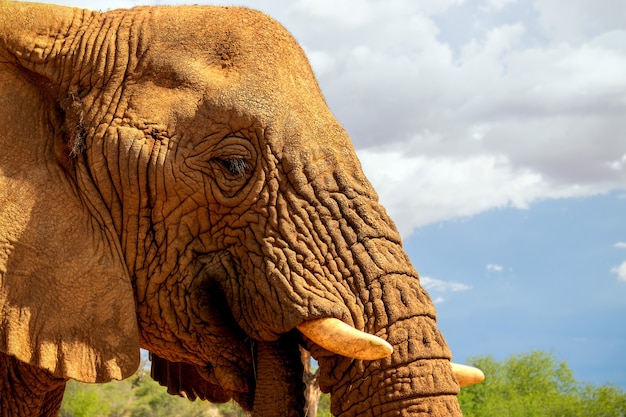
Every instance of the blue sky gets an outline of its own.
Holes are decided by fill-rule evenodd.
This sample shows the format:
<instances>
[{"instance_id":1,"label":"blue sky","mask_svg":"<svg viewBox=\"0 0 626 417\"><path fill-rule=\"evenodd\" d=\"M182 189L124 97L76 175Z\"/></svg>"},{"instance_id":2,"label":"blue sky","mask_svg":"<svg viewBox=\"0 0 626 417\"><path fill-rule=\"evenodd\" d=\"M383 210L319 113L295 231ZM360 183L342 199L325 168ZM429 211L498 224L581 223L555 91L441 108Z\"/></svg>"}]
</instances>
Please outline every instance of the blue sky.
<instances>
[{"instance_id":1,"label":"blue sky","mask_svg":"<svg viewBox=\"0 0 626 417\"><path fill-rule=\"evenodd\" d=\"M490 354L498 358L532 349L548 350L569 363L577 378L596 383L610 382L626 388L626 3L622 0L340 0L240 0L236 1L199 1L205 4L238 4L263 10L287 27L302 45L311 62L330 107L351 136L366 173L404 237L406 249L438 307L441 327L459 363L472 354ZM102 10L148 4L176 4L154 0L57 0L64 4Z\"/></svg>"},{"instance_id":2,"label":"blue sky","mask_svg":"<svg viewBox=\"0 0 626 417\"><path fill-rule=\"evenodd\" d=\"M558 360L566 360L578 379L599 384L609 382L626 388L626 334L626 286L612 269L626 260L626 250L623 239L626 234L626 193L616 192L595 197L539 201L527 210L507 208L488 211L472 217L448 221L421 227L405 243L406 250L417 265L438 308L439 322L457 361L464 362L468 356L490 354L497 359L534 349L552 352Z\"/></svg>"}]
</instances>

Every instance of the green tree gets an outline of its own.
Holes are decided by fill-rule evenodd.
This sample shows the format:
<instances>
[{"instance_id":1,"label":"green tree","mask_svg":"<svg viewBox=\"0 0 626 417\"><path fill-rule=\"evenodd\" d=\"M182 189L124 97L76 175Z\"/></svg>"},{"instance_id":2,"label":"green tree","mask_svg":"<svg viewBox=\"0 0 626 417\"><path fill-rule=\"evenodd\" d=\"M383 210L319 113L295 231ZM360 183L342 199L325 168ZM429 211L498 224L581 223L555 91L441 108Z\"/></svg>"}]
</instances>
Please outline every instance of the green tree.
<instances>
[{"instance_id":1,"label":"green tree","mask_svg":"<svg viewBox=\"0 0 626 417\"><path fill-rule=\"evenodd\" d=\"M477 356L467 361L485 371L486 379L483 383L461 389L459 400L465 417L626 417L626 393L620 388L609 385L598 386L577 382L571 370L565 362L559 362L549 353L534 351L509 357L503 361L496 361L490 356ZM233 402L221 405L214 405L199 401L195 402L167 394L166 389L153 381L143 366L138 373L127 380L101 385L81 384L73 381L69 381L61 411L61 417L145 417L198 417L202 416L241 417L248 415ZM323 394L319 402L318 417L330 417L328 394Z\"/></svg>"},{"instance_id":2,"label":"green tree","mask_svg":"<svg viewBox=\"0 0 626 417\"><path fill-rule=\"evenodd\" d=\"M81 384L74 381L68 382L63 402L60 413L60 417L97 417L108 416L110 411L109 402L108 402L99 386L95 385Z\"/></svg>"},{"instance_id":3,"label":"green tree","mask_svg":"<svg viewBox=\"0 0 626 417\"><path fill-rule=\"evenodd\" d=\"M181 397L169 395L166 389L150 378L147 371L142 367L137 373L127 380L98 385L83 384L73 381L69 381L61 410L61 417L182 417L218 416L222 415L215 405L200 401L193 402ZM231 417L238 414L230 414Z\"/></svg>"},{"instance_id":4,"label":"green tree","mask_svg":"<svg viewBox=\"0 0 626 417\"><path fill-rule=\"evenodd\" d=\"M317 417L332 417L332 414L330 412L330 394L321 394L320 399L318 405Z\"/></svg>"},{"instance_id":5,"label":"green tree","mask_svg":"<svg viewBox=\"0 0 626 417\"><path fill-rule=\"evenodd\" d=\"M482 384L463 388L458 397L465 417L616 417L626 417L626 393L619 388L609 385L596 386L577 382L571 370L565 362L558 362L551 353L536 351L514 355L500 363L489 356L476 356L468 361L485 372L486 378Z\"/></svg>"}]
</instances>

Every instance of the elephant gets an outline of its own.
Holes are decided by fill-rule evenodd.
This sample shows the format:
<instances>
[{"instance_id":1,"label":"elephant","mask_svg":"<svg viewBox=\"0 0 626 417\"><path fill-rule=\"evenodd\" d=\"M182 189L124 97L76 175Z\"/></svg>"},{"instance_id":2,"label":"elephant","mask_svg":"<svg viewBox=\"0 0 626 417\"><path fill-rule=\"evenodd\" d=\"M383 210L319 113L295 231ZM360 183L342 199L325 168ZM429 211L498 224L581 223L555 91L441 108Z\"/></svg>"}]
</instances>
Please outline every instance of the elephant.
<instances>
[{"instance_id":1,"label":"elephant","mask_svg":"<svg viewBox=\"0 0 626 417\"><path fill-rule=\"evenodd\" d=\"M2 416L57 416L67 380L100 383L131 376L139 366L141 347L152 356L152 376L174 394L216 402L235 401L255 416L304 416L304 394L301 349L307 349L320 366L319 388L331 394L331 412L338 416L458 416L459 373L452 370L450 350L437 327L435 309L405 251L399 233L364 174L349 136L328 108L304 52L286 29L267 15L246 8L198 6L157 6L100 12L61 6L0 0L0 398Z\"/></svg>"}]
</instances>

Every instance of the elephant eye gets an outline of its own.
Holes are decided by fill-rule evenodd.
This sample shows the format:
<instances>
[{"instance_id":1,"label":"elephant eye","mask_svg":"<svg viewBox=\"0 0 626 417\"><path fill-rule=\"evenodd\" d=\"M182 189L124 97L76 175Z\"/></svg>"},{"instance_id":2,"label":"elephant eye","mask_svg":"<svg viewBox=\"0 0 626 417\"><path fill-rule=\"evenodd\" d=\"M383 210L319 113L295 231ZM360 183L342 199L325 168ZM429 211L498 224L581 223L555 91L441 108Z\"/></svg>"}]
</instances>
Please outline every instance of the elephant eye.
<instances>
[{"instance_id":1,"label":"elephant eye","mask_svg":"<svg viewBox=\"0 0 626 417\"><path fill-rule=\"evenodd\" d=\"M256 150L252 143L246 138L237 136L229 136L216 143L211 144L208 150L210 152L208 159L211 169L212 182L217 186L213 190L216 197L220 196L229 199L235 197L249 182L255 172L256 164Z\"/></svg>"},{"instance_id":2,"label":"elephant eye","mask_svg":"<svg viewBox=\"0 0 626 417\"><path fill-rule=\"evenodd\" d=\"M225 159L219 159L218 162L231 174L238 177L242 177L248 172L249 168L248 163L245 159L241 158L227 158Z\"/></svg>"}]
</instances>

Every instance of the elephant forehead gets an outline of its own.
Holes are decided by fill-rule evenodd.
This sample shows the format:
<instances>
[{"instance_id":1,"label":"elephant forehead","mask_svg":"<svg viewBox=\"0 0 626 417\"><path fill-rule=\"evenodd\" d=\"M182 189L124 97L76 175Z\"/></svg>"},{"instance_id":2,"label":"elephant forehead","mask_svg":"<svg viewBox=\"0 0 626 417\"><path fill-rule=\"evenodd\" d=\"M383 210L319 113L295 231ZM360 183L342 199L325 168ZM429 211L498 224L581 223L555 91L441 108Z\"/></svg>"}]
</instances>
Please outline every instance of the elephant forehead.
<instances>
[{"instance_id":1,"label":"elephant forehead","mask_svg":"<svg viewBox=\"0 0 626 417\"><path fill-rule=\"evenodd\" d=\"M277 22L265 14L251 9L232 7L188 6L177 8L159 7L136 10L148 12L148 16L140 19L142 23L142 35L149 41L143 43L144 52L151 53L154 58L167 60L168 57L176 57L177 63L182 64L187 60L203 61L207 66L222 69L226 74L230 71L238 72L259 70L263 73L278 72L285 68L308 64L303 52L291 35Z\"/></svg>"},{"instance_id":2,"label":"elephant forehead","mask_svg":"<svg viewBox=\"0 0 626 417\"><path fill-rule=\"evenodd\" d=\"M157 7L131 10L148 14L141 19L145 40L138 43L141 49L135 70L136 76L152 84L155 88L146 89L138 85L136 98L142 97L141 104L137 102L136 110L146 109L145 113L156 116L154 108L166 112L165 116L171 120L192 119L197 126L204 125L197 117L220 118L220 113L233 125L237 125L236 118L253 121L270 135L266 137L275 153L288 156L289 162L298 165L302 157L323 159L331 153L338 162L347 161L350 170L359 169L350 139L328 108L304 52L285 28L265 14L250 9L234 7L189 6L178 8ZM208 112L196 111L204 106Z\"/></svg>"},{"instance_id":3,"label":"elephant forehead","mask_svg":"<svg viewBox=\"0 0 626 417\"><path fill-rule=\"evenodd\" d=\"M283 27L268 16L254 10L232 7L188 6L178 8L158 7L133 9L124 13L137 13L130 20L140 29L131 31L131 36L138 36L137 50L133 52L138 58L130 61L133 78L147 80L160 86L176 90L187 88L203 96L204 100L245 111L277 118L285 107L304 116L304 108L317 115L324 113L325 103L305 54L295 40Z\"/></svg>"}]
</instances>

